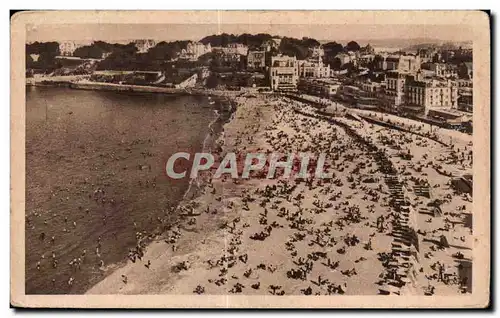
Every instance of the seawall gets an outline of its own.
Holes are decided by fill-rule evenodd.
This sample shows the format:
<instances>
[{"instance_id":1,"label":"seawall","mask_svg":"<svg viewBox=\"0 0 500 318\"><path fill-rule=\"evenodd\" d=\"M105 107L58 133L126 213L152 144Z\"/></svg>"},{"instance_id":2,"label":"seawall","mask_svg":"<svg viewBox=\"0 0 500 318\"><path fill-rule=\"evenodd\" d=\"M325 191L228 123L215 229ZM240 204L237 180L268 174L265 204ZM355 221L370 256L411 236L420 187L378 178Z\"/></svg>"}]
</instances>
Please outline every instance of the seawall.
<instances>
[{"instance_id":1,"label":"seawall","mask_svg":"<svg viewBox=\"0 0 500 318\"><path fill-rule=\"evenodd\" d=\"M135 85L125 84L105 83L85 81L59 80L27 80L26 85L29 86L53 86L66 87L74 89L89 90L114 91L120 92L155 93L162 94L185 95L213 96L228 97L234 97L242 93L241 91L231 91L211 90L204 88L174 88L157 86Z\"/></svg>"}]
</instances>

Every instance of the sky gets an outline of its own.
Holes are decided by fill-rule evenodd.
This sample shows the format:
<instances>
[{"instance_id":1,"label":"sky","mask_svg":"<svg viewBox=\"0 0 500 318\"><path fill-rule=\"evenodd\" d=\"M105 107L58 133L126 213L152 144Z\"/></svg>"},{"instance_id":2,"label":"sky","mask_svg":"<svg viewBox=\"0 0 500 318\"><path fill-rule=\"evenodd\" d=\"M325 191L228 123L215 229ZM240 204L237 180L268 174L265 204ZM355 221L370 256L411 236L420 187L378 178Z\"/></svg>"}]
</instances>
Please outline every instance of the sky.
<instances>
[{"instance_id":1,"label":"sky","mask_svg":"<svg viewBox=\"0 0 500 318\"><path fill-rule=\"evenodd\" d=\"M83 41L101 40L110 42L117 41L117 42L134 39L152 39L162 41L187 40L197 41L208 35L217 34L222 32L235 34L248 33L254 34L259 33L299 38L306 37L311 37L320 41L327 40L342 42L353 40L370 40L401 39L428 38L445 41L471 41L473 38L471 30L461 25L393 25L332 24L330 25L298 24L155 24L42 24L34 26L27 25L27 42L40 41L62 41L66 40Z\"/></svg>"}]
</instances>

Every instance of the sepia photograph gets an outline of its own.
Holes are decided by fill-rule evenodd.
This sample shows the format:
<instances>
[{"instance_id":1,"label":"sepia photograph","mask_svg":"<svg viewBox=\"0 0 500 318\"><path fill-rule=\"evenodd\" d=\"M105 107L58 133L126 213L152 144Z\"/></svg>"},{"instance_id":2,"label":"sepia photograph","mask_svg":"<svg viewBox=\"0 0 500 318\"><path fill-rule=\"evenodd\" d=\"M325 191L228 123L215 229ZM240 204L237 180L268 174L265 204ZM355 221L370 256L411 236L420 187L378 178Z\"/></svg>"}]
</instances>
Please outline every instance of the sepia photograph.
<instances>
[{"instance_id":1,"label":"sepia photograph","mask_svg":"<svg viewBox=\"0 0 500 318\"><path fill-rule=\"evenodd\" d=\"M213 307L219 308L486 307L490 299L490 24L488 13L476 11L24 11L11 17L11 304L16 307L137 308Z\"/></svg>"}]
</instances>

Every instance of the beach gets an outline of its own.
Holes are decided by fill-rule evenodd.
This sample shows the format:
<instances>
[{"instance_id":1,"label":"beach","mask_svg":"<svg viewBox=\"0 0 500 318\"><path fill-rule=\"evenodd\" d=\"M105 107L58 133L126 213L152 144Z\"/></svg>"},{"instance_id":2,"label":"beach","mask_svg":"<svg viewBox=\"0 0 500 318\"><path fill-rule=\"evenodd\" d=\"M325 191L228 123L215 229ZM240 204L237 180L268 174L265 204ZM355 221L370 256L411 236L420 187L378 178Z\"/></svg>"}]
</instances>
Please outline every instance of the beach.
<instances>
[{"instance_id":1,"label":"beach","mask_svg":"<svg viewBox=\"0 0 500 318\"><path fill-rule=\"evenodd\" d=\"M414 133L396 130L373 124L352 115L357 113L341 107L328 107L329 115L319 115L314 108L301 102L274 95L258 94L252 97L235 97L236 109L217 141L221 156L229 151L241 154L252 152L302 152L327 154L325 168L334 175L327 179L274 178L266 179L256 173L248 180L237 180L226 177L214 179L209 172L196 181L201 185L198 195L186 198L176 209L181 218L144 248L143 253L129 255L129 261L88 290L86 294L165 294L352 295L394 294L403 295L453 295L470 291L472 257L471 224L472 196L457 195L450 185L450 178L471 172L472 160L468 156L471 145L469 137L458 136L454 147L447 145L451 138L448 131L435 131L441 142L423 136L429 126L400 119ZM364 112L362 116L375 116Z\"/></svg>"}]
</instances>

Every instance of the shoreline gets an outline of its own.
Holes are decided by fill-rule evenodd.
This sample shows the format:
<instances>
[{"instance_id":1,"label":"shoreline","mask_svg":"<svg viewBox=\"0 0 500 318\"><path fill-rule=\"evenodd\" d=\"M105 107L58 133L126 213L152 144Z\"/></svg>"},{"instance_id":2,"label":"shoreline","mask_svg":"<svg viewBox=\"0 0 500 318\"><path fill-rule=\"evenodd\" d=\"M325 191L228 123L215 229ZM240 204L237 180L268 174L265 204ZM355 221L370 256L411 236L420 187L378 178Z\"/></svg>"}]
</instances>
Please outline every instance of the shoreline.
<instances>
[{"instance_id":1,"label":"shoreline","mask_svg":"<svg viewBox=\"0 0 500 318\"><path fill-rule=\"evenodd\" d=\"M217 101L219 108L219 110L213 109L217 117L207 125L208 131L204 140L202 148L202 152L209 152L218 144L218 140L221 136L223 132L224 125L230 121L235 110L232 105L229 111L230 112L224 111L222 103L227 102L231 103L234 102L230 99L226 98L226 99ZM185 192L177 207L185 201L191 200L198 196L201 189L206 183L200 178L196 179L190 179L188 188ZM191 199L187 199L190 195ZM214 130L213 126L216 126Z\"/></svg>"},{"instance_id":2,"label":"shoreline","mask_svg":"<svg viewBox=\"0 0 500 318\"><path fill-rule=\"evenodd\" d=\"M221 135L225 124L230 120L235 109L233 105L228 112L225 103L234 103L230 97L220 97L215 99L215 103L216 109L212 109L217 115L209 124L207 127L207 133L203 142L202 149L203 152L210 151L217 143L217 141ZM182 196L174 206L172 210L172 221L168 224L162 224L163 227L173 227L177 225L182 217L183 207L188 203L199 196L203 188L206 184L205 180L191 179L187 188ZM127 265L129 258L125 256L123 259L117 262L107 265L105 271L106 272L103 277L86 288L81 294L84 294L119 269ZM148 250L151 245L156 241L161 240L165 237L165 230L158 227L149 231L153 234L156 233L156 237L144 241L145 246L144 250Z\"/></svg>"},{"instance_id":3,"label":"shoreline","mask_svg":"<svg viewBox=\"0 0 500 318\"><path fill-rule=\"evenodd\" d=\"M233 185L225 186L221 180L208 180L200 176L198 179L193 179L190 188L176 206L177 220L171 224L170 230L148 243L144 257L149 257L149 255L162 255L166 252L183 252L187 249L192 250L200 244L207 244L220 227L220 216L216 211L225 209L211 194L208 190L214 191L216 187L219 191L221 186L227 189ZM212 122L211 128L216 125L206 148L214 147L214 145L222 146L222 152L227 151L228 144L230 141L227 137L226 132L227 128L232 125L238 120L236 115L240 106L245 106L244 102L231 98L225 99L232 104L231 111L226 113L226 116L220 113L220 117ZM199 201L207 198L207 193L215 205L219 204L217 208L211 208L212 212L209 214L202 213L203 216L208 216L208 220L202 223L204 227L190 226L185 224ZM104 285L118 277L118 272L128 271L135 264L127 262L108 275L102 280L94 285L85 292L85 294L93 294ZM152 256L151 259L157 258L157 256ZM192 239L193 235L197 239ZM164 287L169 287L167 283Z\"/></svg>"}]
</instances>

